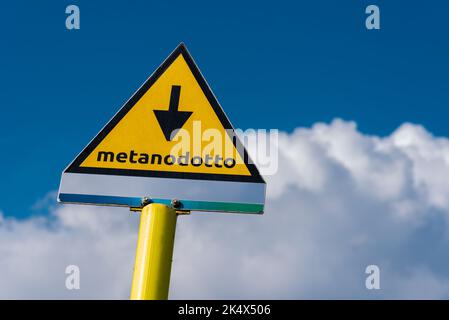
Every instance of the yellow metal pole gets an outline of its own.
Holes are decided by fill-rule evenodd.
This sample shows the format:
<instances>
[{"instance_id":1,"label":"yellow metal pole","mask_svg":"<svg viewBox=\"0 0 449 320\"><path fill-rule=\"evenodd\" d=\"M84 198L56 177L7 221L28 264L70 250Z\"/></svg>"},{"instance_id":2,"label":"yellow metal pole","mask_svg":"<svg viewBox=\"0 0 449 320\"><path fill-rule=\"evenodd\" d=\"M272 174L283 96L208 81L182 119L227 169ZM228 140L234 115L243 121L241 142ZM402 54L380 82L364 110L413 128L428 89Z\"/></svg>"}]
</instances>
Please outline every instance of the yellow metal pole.
<instances>
[{"instance_id":1,"label":"yellow metal pole","mask_svg":"<svg viewBox=\"0 0 449 320\"><path fill-rule=\"evenodd\" d=\"M138 237L130 300L166 300L168 296L174 241L177 216L176 212L173 208L160 204L150 204L142 208Z\"/></svg>"}]
</instances>

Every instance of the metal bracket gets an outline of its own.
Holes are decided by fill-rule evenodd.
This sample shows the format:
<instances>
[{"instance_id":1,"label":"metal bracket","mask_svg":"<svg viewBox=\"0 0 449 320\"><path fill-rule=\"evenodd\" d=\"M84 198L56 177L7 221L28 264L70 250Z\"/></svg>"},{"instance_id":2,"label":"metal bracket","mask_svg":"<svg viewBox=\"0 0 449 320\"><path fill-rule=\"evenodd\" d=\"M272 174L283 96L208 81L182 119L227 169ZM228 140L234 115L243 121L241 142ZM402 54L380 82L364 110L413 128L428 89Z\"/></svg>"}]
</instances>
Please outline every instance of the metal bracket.
<instances>
[{"instance_id":1,"label":"metal bracket","mask_svg":"<svg viewBox=\"0 0 449 320\"><path fill-rule=\"evenodd\" d=\"M190 214L190 210L183 210L181 201L177 199L172 199L169 206L170 206L175 210L178 215L188 215ZM141 206L139 207L130 207L130 211L135 212L141 212L143 208L144 207L149 204L152 203L151 198L147 197L143 197L141 201Z\"/></svg>"}]
</instances>

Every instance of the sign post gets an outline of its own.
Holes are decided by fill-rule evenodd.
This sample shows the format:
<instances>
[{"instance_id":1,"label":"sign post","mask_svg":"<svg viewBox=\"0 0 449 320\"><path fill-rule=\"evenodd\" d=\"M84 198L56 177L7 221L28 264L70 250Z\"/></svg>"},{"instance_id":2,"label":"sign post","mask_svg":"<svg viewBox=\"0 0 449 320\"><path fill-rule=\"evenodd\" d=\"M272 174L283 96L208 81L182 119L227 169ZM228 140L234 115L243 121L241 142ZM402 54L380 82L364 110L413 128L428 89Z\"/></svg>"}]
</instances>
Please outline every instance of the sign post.
<instances>
[{"instance_id":1,"label":"sign post","mask_svg":"<svg viewBox=\"0 0 449 320\"><path fill-rule=\"evenodd\" d=\"M141 211L141 215L131 294L131 299L167 299L170 277L177 213L196 211L262 214L264 210L266 184L205 79L185 46L182 42L132 96L87 146L78 155L63 172L58 195L58 201L64 203L102 205L127 207L134 211Z\"/></svg>"},{"instance_id":2,"label":"sign post","mask_svg":"<svg viewBox=\"0 0 449 320\"><path fill-rule=\"evenodd\" d=\"M157 204L153 203L148 205L143 208L141 214L132 284L130 300L166 300L168 297L171 268L175 234L177 215L175 209L162 204Z\"/></svg>"}]
</instances>

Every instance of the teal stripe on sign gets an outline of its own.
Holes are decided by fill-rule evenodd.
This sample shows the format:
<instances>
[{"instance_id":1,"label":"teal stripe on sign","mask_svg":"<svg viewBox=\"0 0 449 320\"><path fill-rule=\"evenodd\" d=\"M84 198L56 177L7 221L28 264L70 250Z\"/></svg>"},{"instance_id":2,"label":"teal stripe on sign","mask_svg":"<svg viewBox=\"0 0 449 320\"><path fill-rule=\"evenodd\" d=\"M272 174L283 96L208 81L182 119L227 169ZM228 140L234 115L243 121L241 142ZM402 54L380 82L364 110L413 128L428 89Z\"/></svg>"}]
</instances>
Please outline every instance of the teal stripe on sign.
<instances>
[{"instance_id":1,"label":"teal stripe on sign","mask_svg":"<svg viewBox=\"0 0 449 320\"><path fill-rule=\"evenodd\" d=\"M203 211L233 212L262 214L265 206L261 204L241 203L217 202L202 201L180 200L181 205L179 209L184 210ZM97 195L69 194L64 193L60 193L58 200L63 203L76 203L100 205L104 205L136 207L141 207L141 198L133 197L121 197ZM159 203L167 205L171 205L171 199L150 199L150 203Z\"/></svg>"},{"instance_id":2,"label":"teal stripe on sign","mask_svg":"<svg viewBox=\"0 0 449 320\"><path fill-rule=\"evenodd\" d=\"M74 194L60 193L58 199L60 202L73 203L96 204L111 205L137 207L141 207L141 198L131 197L102 196L100 195L92 195Z\"/></svg>"},{"instance_id":3,"label":"teal stripe on sign","mask_svg":"<svg viewBox=\"0 0 449 320\"><path fill-rule=\"evenodd\" d=\"M237 212L256 213L263 214L264 206L260 204L235 203L217 202L190 201L184 201L189 207L196 208L190 210L207 211L214 211L233 212Z\"/></svg>"}]
</instances>

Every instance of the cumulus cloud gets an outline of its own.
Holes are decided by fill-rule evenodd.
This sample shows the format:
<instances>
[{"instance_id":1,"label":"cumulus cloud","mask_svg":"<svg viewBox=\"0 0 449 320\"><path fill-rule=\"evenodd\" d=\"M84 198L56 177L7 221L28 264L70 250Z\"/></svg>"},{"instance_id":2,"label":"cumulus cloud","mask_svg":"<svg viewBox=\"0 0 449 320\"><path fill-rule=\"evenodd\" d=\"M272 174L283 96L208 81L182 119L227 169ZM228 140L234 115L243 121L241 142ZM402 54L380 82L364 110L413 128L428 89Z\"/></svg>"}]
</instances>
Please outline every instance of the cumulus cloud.
<instances>
[{"instance_id":1,"label":"cumulus cloud","mask_svg":"<svg viewBox=\"0 0 449 320\"><path fill-rule=\"evenodd\" d=\"M139 218L123 209L112 208L64 206L53 209L49 216L40 216L22 220L7 218L0 218L0 299L28 298L32 299L99 298L126 298L129 293L129 286L132 270L133 249L136 241L135 229ZM77 265L80 269L80 290L67 290L65 284L67 275L65 271L68 265Z\"/></svg>"},{"instance_id":2,"label":"cumulus cloud","mask_svg":"<svg viewBox=\"0 0 449 320\"><path fill-rule=\"evenodd\" d=\"M335 119L331 124L318 123L311 128L299 128L290 134L280 132L278 148L279 161L277 174L266 177L268 185L266 213L262 216L203 213L180 216L178 220L172 275L171 298L275 298L297 299L320 298L449 298L448 220L449 216L449 139L435 137L418 125L404 124L386 138L361 134L354 123ZM0 298L128 298L139 216L123 209L65 205L50 207L50 214L22 220L0 218ZM65 266L77 264L81 270L81 289L69 291L65 287ZM372 264L380 266L381 290L367 290L365 286L365 267ZM36 205L42 207L45 200Z\"/></svg>"}]
</instances>

